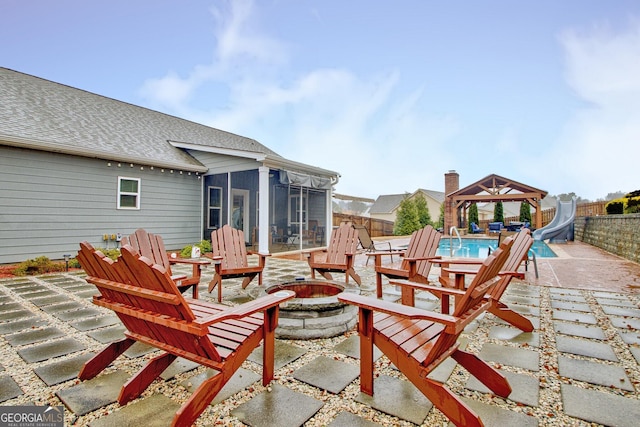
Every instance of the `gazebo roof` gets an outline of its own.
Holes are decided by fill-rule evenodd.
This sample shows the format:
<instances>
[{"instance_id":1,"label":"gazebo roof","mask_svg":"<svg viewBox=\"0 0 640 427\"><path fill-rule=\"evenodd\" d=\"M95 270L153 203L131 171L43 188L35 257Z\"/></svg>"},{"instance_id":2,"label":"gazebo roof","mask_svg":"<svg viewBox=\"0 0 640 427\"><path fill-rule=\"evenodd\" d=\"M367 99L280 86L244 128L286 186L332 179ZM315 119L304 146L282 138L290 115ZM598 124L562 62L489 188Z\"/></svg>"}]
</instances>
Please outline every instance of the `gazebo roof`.
<instances>
[{"instance_id":1,"label":"gazebo roof","mask_svg":"<svg viewBox=\"0 0 640 427\"><path fill-rule=\"evenodd\" d=\"M540 200L546 196L547 192L498 175L492 174L468 186L451 193L446 196L457 201L478 202L503 201L501 202L520 201L534 199Z\"/></svg>"}]
</instances>

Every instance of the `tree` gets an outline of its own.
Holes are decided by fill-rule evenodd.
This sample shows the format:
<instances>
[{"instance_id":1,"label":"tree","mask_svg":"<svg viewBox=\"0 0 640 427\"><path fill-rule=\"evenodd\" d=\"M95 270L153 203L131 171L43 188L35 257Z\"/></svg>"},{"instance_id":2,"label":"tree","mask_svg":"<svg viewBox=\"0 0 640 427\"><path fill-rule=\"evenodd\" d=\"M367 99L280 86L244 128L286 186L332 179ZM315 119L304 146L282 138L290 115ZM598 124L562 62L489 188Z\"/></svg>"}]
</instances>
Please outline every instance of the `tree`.
<instances>
[{"instance_id":1,"label":"tree","mask_svg":"<svg viewBox=\"0 0 640 427\"><path fill-rule=\"evenodd\" d=\"M439 217L436 226L437 229L444 229L445 206L445 205L444 201L440 206Z\"/></svg>"},{"instance_id":2,"label":"tree","mask_svg":"<svg viewBox=\"0 0 640 427\"><path fill-rule=\"evenodd\" d=\"M479 217L477 205L476 203L472 203L469 209L469 220L468 229L469 233L473 233L471 223L475 223L477 226L479 222Z\"/></svg>"},{"instance_id":3,"label":"tree","mask_svg":"<svg viewBox=\"0 0 640 427\"><path fill-rule=\"evenodd\" d=\"M420 221L416 205L409 197L405 196L401 202L398 209L394 226L394 235L408 235L421 228Z\"/></svg>"},{"instance_id":4,"label":"tree","mask_svg":"<svg viewBox=\"0 0 640 427\"><path fill-rule=\"evenodd\" d=\"M504 212L503 205L501 201L499 201L495 204L494 211L494 222L500 222L504 223Z\"/></svg>"},{"instance_id":5,"label":"tree","mask_svg":"<svg viewBox=\"0 0 640 427\"><path fill-rule=\"evenodd\" d=\"M426 199L422 194L418 194L414 199L414 203L417 211L419 222L422 228L428 225L432 225L431 217L430 214Z\"/></svg>"},{"instance_id":6,"label":"tree","mask_svg":"<svg viewBox=\"0 0 640 427\"><path fill-rule=\"evenodd\" d=\"M521 202L520 209L519 221L524 223L525 222L531 223L531 207L529 203L525 202Z\"/></svg>"}]
</instances>

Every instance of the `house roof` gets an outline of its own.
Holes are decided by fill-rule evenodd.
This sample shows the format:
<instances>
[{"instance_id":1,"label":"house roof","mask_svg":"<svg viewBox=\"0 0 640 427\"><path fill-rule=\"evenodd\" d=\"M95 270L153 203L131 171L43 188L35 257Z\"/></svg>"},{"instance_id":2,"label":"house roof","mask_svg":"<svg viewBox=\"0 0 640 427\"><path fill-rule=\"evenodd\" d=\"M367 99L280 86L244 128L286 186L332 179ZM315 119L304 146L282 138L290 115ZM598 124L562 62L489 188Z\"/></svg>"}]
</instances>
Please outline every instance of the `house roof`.
<instances>
[{"instance_id":1,"label":"house roof","mask_svg":"<svg viewBox=\"0 0 640 427\"><path fill-rule=\"evenodd\" d=\"M419 189L409 195L408 193L387 195L382 195L377 198L369 211L373 214L387 214L393 212L399 205L402 200L406 197L413 197L419 193L423 193L440 203L444 202L444 193L436 191L423 189Z\"/></svg>"},{"instance_id":2,"label":"house roof","mask_svg":"<svg viewBox=\"0 0 640 427\"><path fill-rule=\"evenodd\" d=\"M186 148L254 158L270 165L321 174L339 176L336 172L324 170L288 160L255 140L145 108L5 68L0 68L0 144L125 162L129 162L205 173L207 168L187 153Z\"/></svg>"}]
</instances>

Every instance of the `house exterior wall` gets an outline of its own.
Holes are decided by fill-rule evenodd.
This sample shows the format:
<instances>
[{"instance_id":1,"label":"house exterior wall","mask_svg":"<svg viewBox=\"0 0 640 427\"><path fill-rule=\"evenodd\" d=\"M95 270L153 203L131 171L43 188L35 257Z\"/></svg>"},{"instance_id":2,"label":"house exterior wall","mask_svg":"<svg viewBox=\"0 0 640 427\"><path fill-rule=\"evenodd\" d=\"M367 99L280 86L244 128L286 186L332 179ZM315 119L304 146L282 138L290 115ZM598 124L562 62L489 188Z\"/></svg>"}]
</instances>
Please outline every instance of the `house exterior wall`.
<instances>
[{"instance_id":1,"label":"house exterior wall","mask_svg":"<svg viewBox=\"0 0 640 427\"><path fill-rule=\"evenodd\" d=\"M0 145L0 264L19 262L41 256L46 256L51 259L62 259L64 254L76 255L79 242L86 240L96 247L117 247L114 241L103 242L103 234L128 234L141 227L163 236L167 250L177 249L200 241L202 225L202 180L195 173L190 174L138 165L121 164L118 168L118 163L69 155L14 148ZM117 209L118 176L140 179L140 210Z\"/></svg>"},{"instance_id":2,"label":"house exterior wall","mask_svg":"<svg viewBox=\"0 0 640 427\"><path fill-rule=\"evenodd\" d=\"M377 219L388 221L395 222L396 218L396 211L394 210L393 212L389 213L382 214L382 213L375 213L370 214L371 217Z\"/></svg>"}]
</instances>

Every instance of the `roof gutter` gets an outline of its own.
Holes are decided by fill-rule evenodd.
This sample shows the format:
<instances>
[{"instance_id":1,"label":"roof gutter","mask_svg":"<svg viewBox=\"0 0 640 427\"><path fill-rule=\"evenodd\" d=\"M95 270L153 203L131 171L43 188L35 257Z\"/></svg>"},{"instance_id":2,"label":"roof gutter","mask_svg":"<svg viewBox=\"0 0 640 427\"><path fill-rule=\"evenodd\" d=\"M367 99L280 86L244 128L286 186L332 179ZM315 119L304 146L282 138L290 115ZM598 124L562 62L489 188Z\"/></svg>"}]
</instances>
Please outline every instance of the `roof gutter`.
<instances>
[{"instance_id":1,"label":"roof gutter","mask_svg":"<svg viewBox=\"0 0 640 427\"><path fill-rule=\"evenodd\" d=\"M219 147L206 146L198 144L188 143L173 141L167 141L172 145L177 148L192 150L251 159L261 163L265 166L274 169L280 169L326 177L330 178L333 185L338 183L340 176L338 172L328 170L289 160L277 155L256 152L237 150Z\"/></svg>"},{"instance_id":2,"label":"roof gutter","mask_svg":"<svg viewBox=\"0 0 640 427\"><path fill-rule=\"evenodd\" d=\"M5 145L20 148L32 149L42 151L51 152L112 161L116 161L126 163L135 163L144 165L194 172L206 173L208 169L207 167L175 162L167 162L155 160L146 157L118 155L107 151L91 149L81 149L74 147L42 140L28 139L0 134L0 145Z\"/></svg>"}]
</instances>

